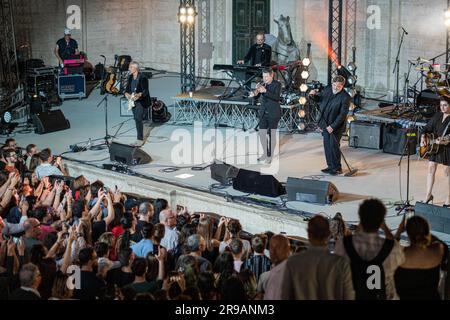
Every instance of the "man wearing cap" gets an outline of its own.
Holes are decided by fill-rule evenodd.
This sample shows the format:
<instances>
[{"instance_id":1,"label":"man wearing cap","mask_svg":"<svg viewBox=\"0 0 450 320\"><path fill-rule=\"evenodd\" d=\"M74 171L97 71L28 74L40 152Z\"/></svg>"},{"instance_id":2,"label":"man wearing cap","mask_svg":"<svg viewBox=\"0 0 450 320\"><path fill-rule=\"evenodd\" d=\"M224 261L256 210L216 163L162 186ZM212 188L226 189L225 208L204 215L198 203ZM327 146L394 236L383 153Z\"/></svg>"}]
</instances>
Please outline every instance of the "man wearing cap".
<instances>
[{"instance_id":1,"label":"man wearing cap","mask_svg":"<svg viewBox=\"0 0 450 320\"><path fill-rule=\"evenodd\" d=\"M64 37L58 40L56 44L56 46L54 50L54 53L58 60L59 64L59 65L63 66L63 60L66 59L72 55L77 54L79 53L77 41L71 38L71 30L67 28L66 28L64 32Z\"/></svg>"}]
</instances>

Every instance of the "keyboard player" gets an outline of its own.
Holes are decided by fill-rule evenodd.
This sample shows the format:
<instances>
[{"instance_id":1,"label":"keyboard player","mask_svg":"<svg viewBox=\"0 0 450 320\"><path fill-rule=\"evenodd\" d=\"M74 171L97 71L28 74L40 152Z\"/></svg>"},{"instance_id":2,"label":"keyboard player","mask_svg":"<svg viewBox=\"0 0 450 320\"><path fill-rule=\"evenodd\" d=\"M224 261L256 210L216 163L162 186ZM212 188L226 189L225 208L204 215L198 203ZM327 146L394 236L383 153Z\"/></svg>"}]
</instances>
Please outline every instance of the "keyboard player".
<instances>
[{"instance_id":1,"label":"keyboard player","mask_svg":"<svg viewBox=\"0 0 450 320\"><path fill-rule=\"evenodd\" d=\"M267 67L271 65L271 59L272 51L271 47L265 43L265 35L263 32L259 32L256 36L256 43L251 46L243 60L238 60L236 64L244 64L248 62L253 66L260 67Z\"/></svg>"}]
</instances>

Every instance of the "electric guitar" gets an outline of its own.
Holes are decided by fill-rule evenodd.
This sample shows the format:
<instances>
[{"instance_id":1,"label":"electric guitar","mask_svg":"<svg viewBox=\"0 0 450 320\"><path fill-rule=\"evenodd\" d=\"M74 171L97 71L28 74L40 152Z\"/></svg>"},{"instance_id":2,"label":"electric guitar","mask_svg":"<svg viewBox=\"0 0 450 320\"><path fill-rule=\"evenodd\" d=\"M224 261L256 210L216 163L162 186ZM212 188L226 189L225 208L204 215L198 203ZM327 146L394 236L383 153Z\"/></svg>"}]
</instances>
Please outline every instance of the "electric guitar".
<instances>
[{"instance_id":1,"label":"electric guitar","mask_svg":"<svg viewBox=\"0 0 450 320\"><path fill-rule=\"evenodd\" d=\"M450 144L450 134L442 137L437 137L436 138L434 134L427 134L425 138L425 145L421 145L419 149L419 155L421 158L425 158L438 153L441 147Z\"/></svg>"},{"instance_id":2,"label":"electric guitar","mask_svg":"<svg viewBox=\"0 0 450 320\"><path fill-rule=\"evenodd\" d=\"M131 97L128 101L128 109L126 110L131 111L135 106L135 102L134 97L135 99L135 93L132 93Z\"/></svg>"}]
</instances>

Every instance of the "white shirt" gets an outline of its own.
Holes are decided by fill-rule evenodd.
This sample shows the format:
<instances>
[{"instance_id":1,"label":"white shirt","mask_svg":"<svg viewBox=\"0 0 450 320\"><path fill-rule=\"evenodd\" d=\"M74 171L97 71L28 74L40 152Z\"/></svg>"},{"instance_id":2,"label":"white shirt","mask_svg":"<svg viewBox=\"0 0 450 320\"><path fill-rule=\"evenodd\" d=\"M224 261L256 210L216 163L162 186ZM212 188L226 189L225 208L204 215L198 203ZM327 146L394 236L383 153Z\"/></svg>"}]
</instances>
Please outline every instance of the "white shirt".
<instances>
[{"instance_id":1,"label":"white shirt","mask_svg":"<svg viewBox=\"0 0 450 320\"><path fill-rule=\"evenodd\" d=\"M172 229L166 226L165 227L165 234L162 240L161 241L161 246L162 246L168 250L168 251L173 250L178 246L179 234L179 232L174 228Z\"/></svg>"}]
</instances>

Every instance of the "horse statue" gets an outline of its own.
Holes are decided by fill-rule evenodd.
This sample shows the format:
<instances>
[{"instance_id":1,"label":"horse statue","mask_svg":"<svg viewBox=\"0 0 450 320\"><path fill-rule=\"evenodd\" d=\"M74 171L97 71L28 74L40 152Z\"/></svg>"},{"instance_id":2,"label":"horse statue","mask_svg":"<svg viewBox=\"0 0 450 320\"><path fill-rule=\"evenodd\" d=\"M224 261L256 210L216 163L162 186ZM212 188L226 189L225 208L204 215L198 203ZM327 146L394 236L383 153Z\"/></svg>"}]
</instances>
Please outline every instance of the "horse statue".
<instances>
[{"instance_id":1,"label":"horse statue","mask_svg":"<svg viewBox=\"0 0 450 320\"><path fill-rule=\"evenodd\" d=\"M288 16L285 17L281 14L278 20L274 19L274 21L278 26L278 35L277 40L274 45L272 49L273 53L273 59L279 64L285 64L289 62L299 60L300 58L300 51L297 46L297 45L293 39L290 22L290 17Z\"/></svg>"}]
</instances>

